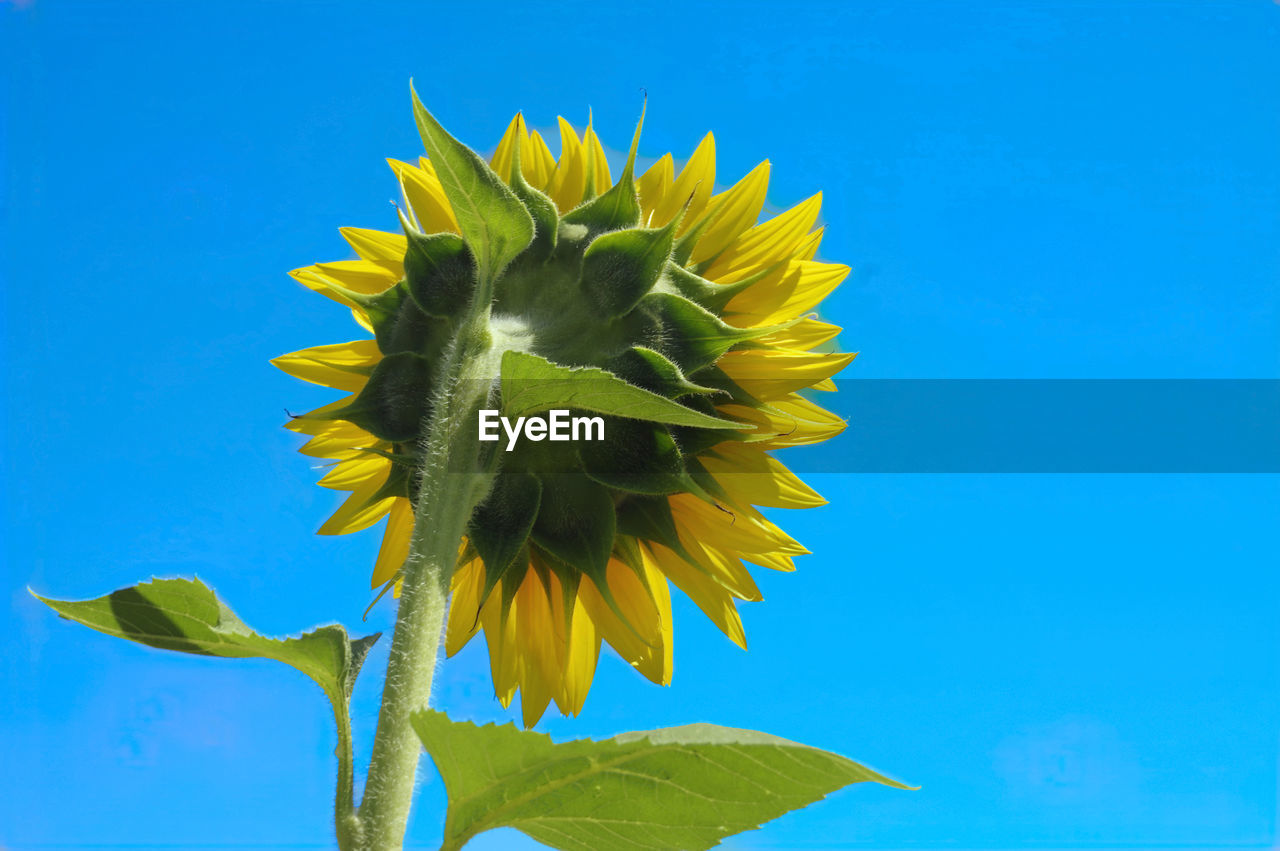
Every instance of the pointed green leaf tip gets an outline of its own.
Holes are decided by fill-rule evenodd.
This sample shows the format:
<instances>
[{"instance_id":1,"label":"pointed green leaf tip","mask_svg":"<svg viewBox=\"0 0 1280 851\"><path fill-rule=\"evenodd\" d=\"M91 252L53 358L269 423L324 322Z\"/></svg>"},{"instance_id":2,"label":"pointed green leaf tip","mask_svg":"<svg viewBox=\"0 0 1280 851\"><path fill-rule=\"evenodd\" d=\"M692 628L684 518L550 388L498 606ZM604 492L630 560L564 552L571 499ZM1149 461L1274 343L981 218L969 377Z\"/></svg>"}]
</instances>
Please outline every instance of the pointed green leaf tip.
<instances>
[{"instance_id":1,"label":"pointed green leaf tip","mask_svg":"<svg viewBox=\"0 0 1280 851\"><path fill-rule=\"evenodd\" d=\"M663 423L701 428L749 429L754 427L702 413L631 384L604 370L587 367L574 368L555 364L540 356L509 350L503 356L501 364L501 386L503 413L508 417L522 416L556 408L577 409Z\"/></svg>"},{"instance_id":2,"label":"pointed green leaf tip","mask_svg":"<svg viewBox=\"0 0 1280 851\"><path fill-rule=\"evenodd\" d=\"M453 211L463 237L475 258L481 289L487 293L506 266L530 244L534 235L534 225L530 214L509 187L479 156L448 133L422 104L411 85L415 119L424 145Z\"/></svg>"},{"instance_id":3,"label":"pointed green leaf tip","mask_svg":"<svg viewBox=\"0 0 1280 851\"><path fill-rule=\"evenodd\" d=\"M428 709L414 714L412 723L446 785L448 805L442 851L456 851L481 832L508 826L562 851L597 851L601 848L662 851L700 851L717 845L723 838L747 830L825 797L849 784L869 781L901 789L910 788L841 756L759 732L701 724L625 734L600 741L582 739L556 744L546 735L504 726L452 722L445 714Z\"/></svg>"},{"instance_id":4,"label":"pointed green leaf tip","mask_svg":"<svg viewBox=\"0 0 1280 851\"><path fill-rule=\"evenodd\" d=\"M634 180L634 165L643 126L645 107L641 113L622 174L617 182L609 190L567 214L564 219L567 223L585 225L591 233L634 227L640 222L641 210Z\"/></svg>"},{"instance_id":5,"label":"pointed green leaf tip","mask_svg":"<svg viewBox=\"0 0 1280 851\"><path fill-rule=\"evenodd\" d=\"M100 632L158 648L209 656L274 659L294 667L315 681L342 712L365 656L380 635L376 634L351 641L342 625L324 626L295 638L273 639L259 635L242 622L200 579L155 579L87 601L55 600L31 593L62 616Z\"/></svg>"}]
</instances>

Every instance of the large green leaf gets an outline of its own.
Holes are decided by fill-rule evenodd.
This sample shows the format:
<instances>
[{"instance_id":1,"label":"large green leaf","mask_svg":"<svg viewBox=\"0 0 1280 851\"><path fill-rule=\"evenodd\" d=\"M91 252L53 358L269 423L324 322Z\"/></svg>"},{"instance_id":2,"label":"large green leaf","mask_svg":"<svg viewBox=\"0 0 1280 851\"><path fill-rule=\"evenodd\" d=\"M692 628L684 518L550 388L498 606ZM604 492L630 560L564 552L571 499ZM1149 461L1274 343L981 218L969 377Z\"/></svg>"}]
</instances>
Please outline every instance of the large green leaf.
<instances>
[{"instance_id":1,"label":"large green leaf","mask_svg":"<svg viewBox=\"0 0 1280 851\"><path fill-rule=\"evenodd\" d=\"M364 658L379 635L375 634L351 641L342 625L325 625L296 638L274 639L261 636L243 623L200 579L154 579L89 601L65 601L34 595L62 616L106 634L131 640L153 647L209 656L274 659L294 667L315 681L343 711Z\"/></svg>"},{"instance_id":2,"label":"large green leaf","mask_svg":"<svg viewBox=\"0 0 1280 851\"><path fill-rule=\"evenodd\" d=\"M421 103L415 91L412 95L415 118L423 142L464 238L476 259L481 287L489 287L506 266L531 243L534 235L534 223L528 211L508 186L477 154L450 135Z\"/></svg>"},{"instance_id":3,"label":"large green leaf","mask_svg":"<svg viewBox=\"0 0 1280 851\"><path fill-rule=\"evenodd\" d=\"M354 683L367 654L381 634L374 634L351 641L342 625L326 625L295 638L275 639L261 636L246 625L199 579L155 579L88 601L62 601L31 593L62 616L103 633L135 641L152 647L209 656L276 659L304 673L319 685L331 702L337 726L338 746L335 752L339 762L335 807L335 828L340 849L354 849L356 838L353 802L353 767L349 702Z\"/></svg>"},{"instance_id":4,"label":"large green leaf","mask_svg":"<svg viewBox=\"0 0 1280 851\"><path fill-rule=\"evenodd\" d=\"M546 735L500 726L452 722L443 713L427 710L414 714L412 723L445 782L449 802L442 851L460 848L477 833L500 827L513 827L550 846L567 851L708 849L733 834L750 829L853 783L871 781L899 788L910 788L843 757L763 733L702 724L626 734L599 742L585 739L556 744Z\"/></svg>"},{"instance_id":5,"label":"large green leaf","mask_svg":"<svg viewBox=\"0 0 1280 851\"><path fill-rule=\"evenodd\" d=\"M504 353L501 365L501 384L504 415L511 417L522 416L555 408L576 409L689 427L742 429L750 426L704 414L629 383L607 371L588 367L569 367L555 364L539 356L515 351Z\"/></svg>"}]
</instances>

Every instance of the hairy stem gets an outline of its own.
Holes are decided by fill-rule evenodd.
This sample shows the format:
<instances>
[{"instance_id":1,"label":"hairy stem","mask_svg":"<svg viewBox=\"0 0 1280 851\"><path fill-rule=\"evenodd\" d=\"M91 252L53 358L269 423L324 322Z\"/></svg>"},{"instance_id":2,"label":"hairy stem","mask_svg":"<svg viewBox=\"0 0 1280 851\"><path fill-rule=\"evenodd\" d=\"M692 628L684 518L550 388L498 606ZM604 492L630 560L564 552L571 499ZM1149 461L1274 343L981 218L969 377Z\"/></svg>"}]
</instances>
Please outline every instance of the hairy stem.
<instances>
[{"instance_id":1,"label":"hairy stem","mask_svg":"<svg viewBox=\"0 0 1280 851\"><path fill-rule=\"evenodd\" d=\"M421 746L410 724L411 713L426 707L444 627L450 584L460 545L473 511L489 492L493 474L484 463L475 432L475 413L488 394L489 381L485 377L487 333L481 331L461 333L447 358L426 435L411 547L401 574L401 595L371 763L359 816L363 851L397 851L401 848L411 803ZM472 329L484 328L482 319Z\"/></svg>"},{"instance_id":2,"label":"hairy stem","mask_svg":"<svg viewBox=\"0 0 1280 851\"><path fill-rule=\"evenodd\" d=\"M338 740L335 754L338 760L338 774L335 797L335 830L340 851L357 851L360 840L360 825L354 810L353 787L353 759L352 736L349 710L346 695L339 700L331 698L335 716Z\"/></svg>"}]
</instances>

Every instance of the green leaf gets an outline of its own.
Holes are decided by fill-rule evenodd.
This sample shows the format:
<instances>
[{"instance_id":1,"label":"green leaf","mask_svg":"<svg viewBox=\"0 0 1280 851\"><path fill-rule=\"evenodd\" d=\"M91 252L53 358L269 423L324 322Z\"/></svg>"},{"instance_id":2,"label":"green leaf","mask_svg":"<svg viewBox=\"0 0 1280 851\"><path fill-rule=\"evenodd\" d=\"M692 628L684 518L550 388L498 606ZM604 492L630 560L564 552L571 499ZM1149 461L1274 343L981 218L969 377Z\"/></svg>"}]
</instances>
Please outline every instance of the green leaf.
<instances>
[{"instance_id":1,"label":"green leaf","mask_svg":"<svg viewBox=\"0 0 1280 851\"><path fill-rule=\"evenodd\" d=\"M759 732L702 724L631 733L599 741L584 739L555 744L547 735L517 730L513 725L479 727L469 722L451 722L445 714L426 709L413 715L413 725L446 785L448 807L442 851L455 851L480 832L510 826L549 846L566 851L672 851L700 851L717 845L722 839L809 804L849 784L870 781L897 788L909 788L841 756Z\"/></svg>"},{"instance_id":2,"label":"green leaf","mask_svg":"<svg viewBox=\"0 0 1280 851\"><path fill-rule=\"evenodd\" d=\"M633 385L604 370L588 367L568 367L555 364L537 355L508 350L503 356L501 367L501 387L504 416L516 417L556 408L577 409L690 427L743 429L751 426L697 412L678 403Z\"/></svg>"},{"instance_id":3,"label":"green leaf","mask_svg":"<svg viewBox=\"0 0 1280 851\"><path fill-rule=\"evenodd\" d=\"M411 87L415 118L424 145L453 211L461 232L476 259L481 287L489 287L503 270L533 239L534 225L530 214L512 191L481 157L449 134L425 108Z\"/></svg>"},{"instance_id":4,"label":"green leaf","mask_svg":"<svg viewBox=\"0 0 1280 851\"><path fill-rule=\"evenodd\" d=\"M200 579L155 579L87 601L62 601L31 593L62 616L103 633L135 641L152 647L209 656L274 659L296 668L316 682L343 712L359 669L379 633L351 641L342 625L325 625L296 638L274 639L261 636L243 623Z\"/></svg>"}]
</instances>

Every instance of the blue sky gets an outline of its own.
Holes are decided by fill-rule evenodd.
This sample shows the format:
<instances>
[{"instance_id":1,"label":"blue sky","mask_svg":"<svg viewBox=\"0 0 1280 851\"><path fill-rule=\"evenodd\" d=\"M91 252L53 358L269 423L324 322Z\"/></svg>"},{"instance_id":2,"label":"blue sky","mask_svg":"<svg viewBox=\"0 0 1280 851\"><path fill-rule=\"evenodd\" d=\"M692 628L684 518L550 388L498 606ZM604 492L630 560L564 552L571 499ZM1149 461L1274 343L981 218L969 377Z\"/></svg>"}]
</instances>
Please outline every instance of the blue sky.
<instances>
[{"instance_id":1,"label":"blue sky","mask_svg":"<svg viewBox=\"0 0 1280 851\"><path fill-rule=\"evenodd\" d=\"M354 630L388 630L393 610L382 604L361 624L377 533L323 539L312 534L336 504L280 422L332 396L274 371L266 360L285 351L359 336L344 311L292 284L288 269L347 256L339 225L396 228L387 158L417 155L407 79L447 127L475 148L491 149L516 109L541 128L562 114L581 127L591 107L604 141L625 147L645 90L650 101L641 155L686 157L706 130L715 131L721 179L736 179L764 157L773 161L770 205L780 209L825 191L823 257L856 270L823 308L859 357L846 378L1280 378L1280 5L1252 2L705 4L183 4L40 1L0 4L2 178L4 555L0 722L8 769L0 780L0 846L324 847L329 838L333 734L319 690L280 665L165 655L60 623L24 591L91 597L152 575L201 575L255 628L279 635L336 619ZM736 848L1272 848L1277 836L1280 643L1276 476L813 475L830 506L778 518L814 551L793 575L760 575L765 602L743 606L751 652L739 652L684 599L677 600L675 684L660 690L606 655L582 716L539 725L557 737L593 736L699 720L760 729L847 754L917 785L920 793L858 787L729 843ZM442 667L435 703L457 717L502 721L479 644ZM356 689L357 746L367 761L386 645ZM410 839L434 848L444 794L428 769ZM518 835L492 834L474 848L522 848Z\"/></svg>"}]
</instances>

